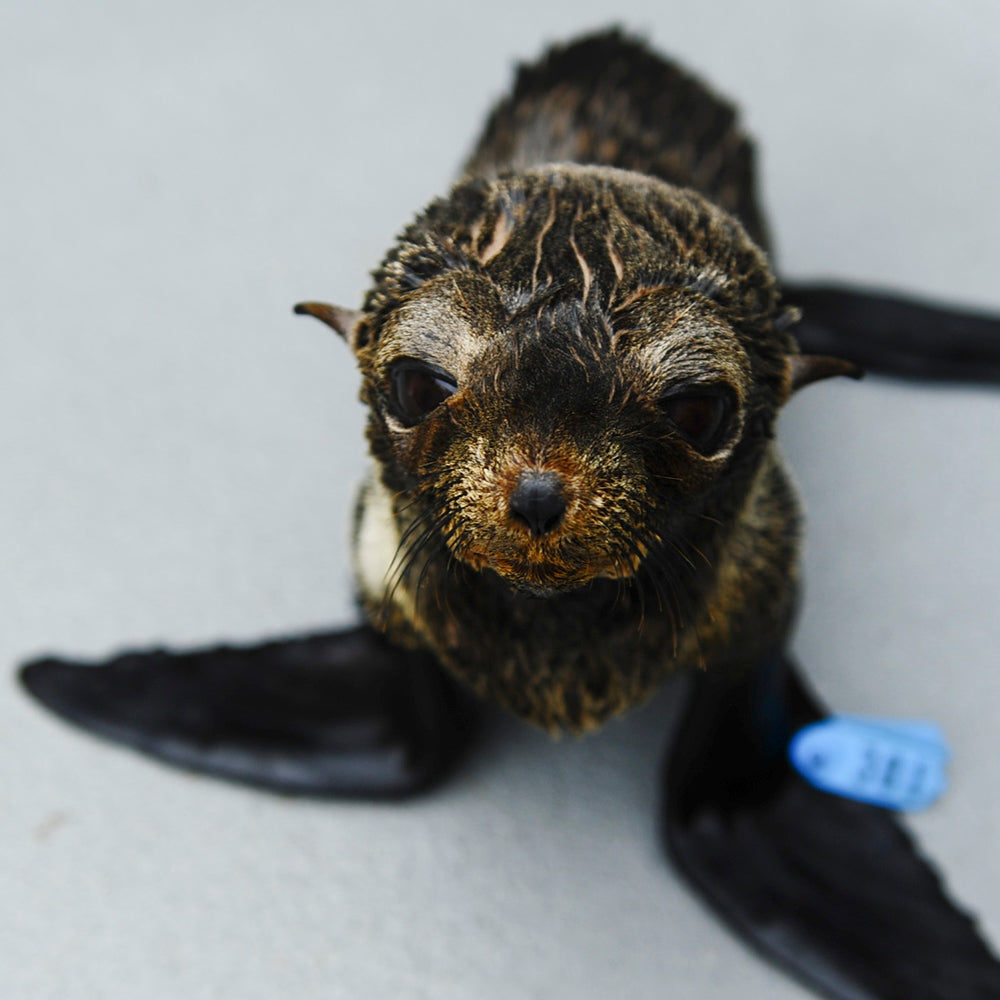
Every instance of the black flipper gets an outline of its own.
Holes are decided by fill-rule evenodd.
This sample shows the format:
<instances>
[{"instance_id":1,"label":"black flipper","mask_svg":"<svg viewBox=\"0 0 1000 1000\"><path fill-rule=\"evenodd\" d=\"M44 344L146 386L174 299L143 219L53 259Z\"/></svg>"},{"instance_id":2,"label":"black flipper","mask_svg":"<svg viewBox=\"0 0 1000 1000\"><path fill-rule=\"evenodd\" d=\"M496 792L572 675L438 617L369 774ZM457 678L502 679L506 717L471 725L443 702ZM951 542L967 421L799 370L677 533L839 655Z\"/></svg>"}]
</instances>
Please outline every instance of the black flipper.
<instances>
[{"instance_id":1,"label":"black flipper","mask_svg":"<svg viewBox=\"0 0 1000 1000\"><path fill-rule=\"evenodd\" d=\"M34 697L61 717L87 730L183 768L294 795L399 798L425 789L443 775L461 754L474 727L477 712L470 699L430 656L393 647L368 626L284 640L247 648L223 647L181 654L160 650L124 654L96 667L58 659L39 659L21 668L21 682Z\"/></svg>"},{"instance_id":2,"label":"black flipper","mask_svg":"<svg viewBox=\"0 0 1000 1000\"><path fill-rule=\"evenodd\" d=\"M683 875L748 943L822 994L837 1000L994 1000L1000 996L1000 966L978 933L974 921L947 897L938 873L919 854L913 841L889 811L820 792L809 785L786 763L789 734L824 715L792 667L779 653L758 669L737 679L712 671L691 678L692 691L667 761L664 833L670 854Z\"/></svg>"},{"instance_id":3,"label":"black flipper","mask_svg":"<svg viewBox=\"0 0 1000 1000\"><path fill-rule=\"evenodd\" d=\"M990 384L1000 384L1000 317L927 303L910 298L847 287L782 283L785 300L803 310L803 319L792 329L805 353L843 357L874 373L930 380Z\"/></svg>"}]
</instances>

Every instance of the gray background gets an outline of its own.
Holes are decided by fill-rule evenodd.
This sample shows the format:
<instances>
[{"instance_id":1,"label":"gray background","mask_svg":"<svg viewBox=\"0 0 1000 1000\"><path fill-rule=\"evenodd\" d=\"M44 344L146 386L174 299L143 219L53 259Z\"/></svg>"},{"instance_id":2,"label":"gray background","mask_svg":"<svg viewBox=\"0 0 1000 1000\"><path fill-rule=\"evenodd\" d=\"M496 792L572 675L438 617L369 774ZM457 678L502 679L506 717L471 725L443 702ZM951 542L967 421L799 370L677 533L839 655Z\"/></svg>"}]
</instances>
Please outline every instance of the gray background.
<instances>
[{"instance_id":1,"label":"gray background","mask_svg":"<svg viewBox=\"0 0 1000 1000\"><path fill-rule=\"evenodd\" d=\"M16 661L50 649L99 657L122 645L246 640L352 620L346 541L352 489L364 465L355 375L345 347L316 322L291 317L290 303L311 296L354 306L391 235L451 178L489 102L507 83L513 59L534 56L545 41L620 19L739 99L761 146L765 197L785 274L866 281L1000 310L995 274L1000 245L998 9L994 2L791 2L445 3L49 2L0 8L0 370L2 681L0 700L0 967L5 998L239 998L805 997L805 993L746 952L689 896L662 859L655 832L658 763L670 693L594 738L553 742L509 719L494 723L477 758L435 796L399 807L286 801L162 768L73 732L31 706L8 679ZM781 432L810 509L806 600L795 646L825 698L841 710L936 718L955 747L949 796L911 824L994 939L1000 941L1000 884L996 674L1000 396L989 392L905 386L874 380L812 388L789 406Z\"/></svg>"}]
</instances>

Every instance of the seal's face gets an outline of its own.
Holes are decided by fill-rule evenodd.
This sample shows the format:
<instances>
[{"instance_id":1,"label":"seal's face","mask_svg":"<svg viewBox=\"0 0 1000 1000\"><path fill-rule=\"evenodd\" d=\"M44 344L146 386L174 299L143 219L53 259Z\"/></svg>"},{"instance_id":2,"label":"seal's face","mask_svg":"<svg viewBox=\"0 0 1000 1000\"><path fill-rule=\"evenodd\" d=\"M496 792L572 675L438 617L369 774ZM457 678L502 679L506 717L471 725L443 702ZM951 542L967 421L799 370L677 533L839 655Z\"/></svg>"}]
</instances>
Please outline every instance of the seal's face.
<instances>
[{"instance_id":1,"label":"seal's face","mask_svg":"<svg viewBox=\"0 0 1000 1000\"><path fill-rule=\"evenodd\" d=\"M480 274L452 274L435 279L417 290L384 325L371 375L374 436L388 456L392 486L411 500L424 525L433 525L454 557L476 569L495 571L513 586L540 594L576 587L596 578L630 578L650 552L678 542L684 516L717 481L732 457L746 418L751 363L736 337L708 303L675 290L652 289L608 314L583 310L572 291L553 307L508 312L494 286Z\"/></svg>"},{"instance_id":2,"label":"seal's face","mask_svg":"<svg viewBox=\"0 0 1000 1000\"><path fill-rule=\"evenodd\" d=\"M355 340L371 412L369 437L405 532L403 550L440 545L460 564L500 575L511 587L546 596L604 578L629 579L651 560L690 560L718 505L731 506L761 448L787 389L782 349L787 345L771 328L776 296L764 259L734 222L697 197L652 180L599 168L557 168L504 181L466 183L416 221L382 268Z\"/></svg>"}]
</instances>

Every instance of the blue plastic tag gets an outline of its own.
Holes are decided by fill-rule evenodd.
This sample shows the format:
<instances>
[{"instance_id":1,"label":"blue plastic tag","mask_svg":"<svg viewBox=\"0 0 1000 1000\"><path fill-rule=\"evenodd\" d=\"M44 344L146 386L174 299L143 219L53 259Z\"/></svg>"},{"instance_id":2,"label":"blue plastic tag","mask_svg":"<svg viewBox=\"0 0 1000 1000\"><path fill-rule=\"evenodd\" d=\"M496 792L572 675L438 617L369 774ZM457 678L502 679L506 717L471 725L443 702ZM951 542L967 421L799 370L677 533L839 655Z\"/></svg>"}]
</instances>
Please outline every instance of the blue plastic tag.
<instances>
[{"instance_id":1,"label":"blue plastic tag","mask_svg":"<svg viewBox=\"0 0 1000 1000\"><path fill-rule=\"evenodd\" d=\"M926 808L944 792L947 784L945 768L950 752L939 727L935 723L844 715L832 717L803 728L791 740L788 753L793 766L809 783L827 792L900 811L914 811Z\"/></svg>"}]
</instances>

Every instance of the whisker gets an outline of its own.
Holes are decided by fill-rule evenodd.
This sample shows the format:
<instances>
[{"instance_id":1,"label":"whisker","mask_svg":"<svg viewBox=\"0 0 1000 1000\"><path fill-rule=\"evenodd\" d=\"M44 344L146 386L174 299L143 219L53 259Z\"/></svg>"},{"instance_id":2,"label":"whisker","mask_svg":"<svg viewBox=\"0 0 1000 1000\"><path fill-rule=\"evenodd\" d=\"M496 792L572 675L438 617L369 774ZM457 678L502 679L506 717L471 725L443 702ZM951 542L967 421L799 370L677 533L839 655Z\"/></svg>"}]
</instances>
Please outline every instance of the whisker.
<instances>
[{"instance_id":1,"label":"whisker","mask_svg":"<svg viewBox=\"0 0 1000 1000\"><path fill-rule=\"evenodd\" d=\"M667 539L668 543L671 547L688 565L694 571L696 568L693 562L687 554L671 539Z\"/></svg>"},{"instance_id":2,"label":"whisker","mask_svg":"<svg viewBox=\"0 0 1000 1000\"><path fill-rule=\"evenodd\" d=\"M382 605L383 621L399 587L408 575L416 557L438 529L440 517L426 521L422 515L410 525L405 533L409 540L405 545L401 542L393 561L396 566L392 585L384 597ZM416 537L412 537L418 527L424 528Z\"/></svg>"}]
</instances>

